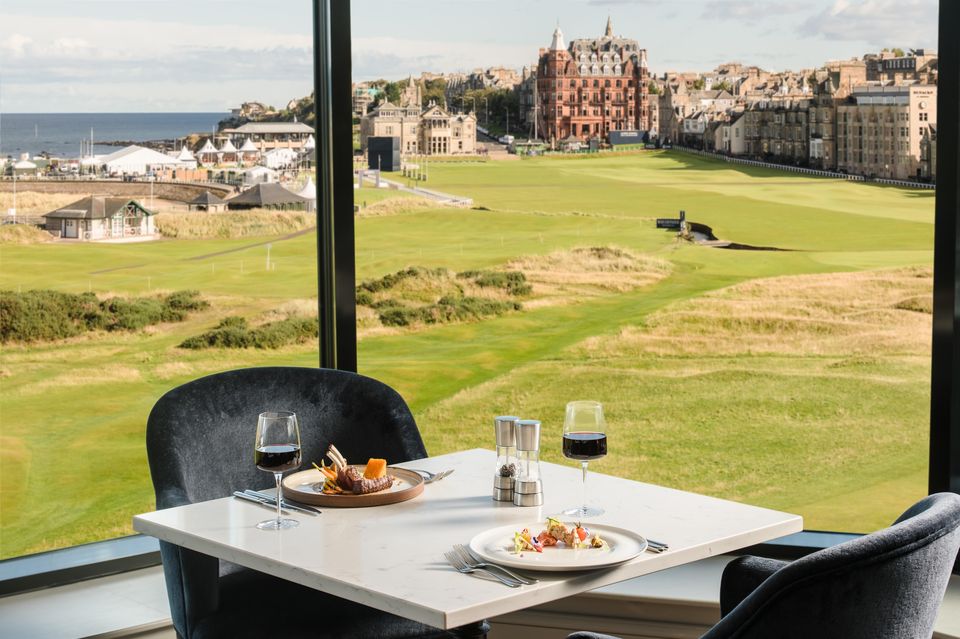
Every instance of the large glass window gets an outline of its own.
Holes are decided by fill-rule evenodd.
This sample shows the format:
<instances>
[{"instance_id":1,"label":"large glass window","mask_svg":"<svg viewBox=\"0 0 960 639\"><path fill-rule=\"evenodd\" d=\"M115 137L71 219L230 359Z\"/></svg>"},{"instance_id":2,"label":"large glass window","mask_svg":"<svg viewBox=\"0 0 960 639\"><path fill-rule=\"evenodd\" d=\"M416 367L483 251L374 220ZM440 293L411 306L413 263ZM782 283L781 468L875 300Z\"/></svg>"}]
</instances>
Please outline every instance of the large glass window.
<instances>
[{"instance_id":1,"label":"large glass window","mask_svg":"<svg viewBox=\"0 0 960 639\"><path fill-rule=\"evenodd\" d=\"M266 13L257 2L189 3L11 2L0 7L0 213L2 360L0 364L0 526L0 557L8 558L132 533L131 516L155 507L144 446L145 421L155 401L167 390L197 377L230 368L267 365L317 366L316 238L312 199L298 195L311 187L313 131L311 6L301 1Z\"/></svg>"},{"instance_id":2,"label":"large glass window","mask_svg":"<svg viewBox=\"0 0 960 639\"><path fill-rule=\"evenodd\" d=\"M598 399L607 406L611 453L594 466L600 471L800 513L809 529L866 532L884 526L927 490L934 200L932 165L919 152L925 127L895 160L849 159L835 150L865 145L853 130L835 128L836 115L877 122L924 93L935 104L936 7L891 31L872 13L822 2L762 17L719 2L617 4L606 34L607 11L591 4L563 5L559 25L516 6L429 5L358 0L353 5L353 77L372 99L358 117L358 165L377 167L365 154L379 103L406 101L421 111L436 103L454 117L475 118L480 126L475 152L404 155L376 188L370 176L359 185L356 230L359 370L393 384L410 401L431 454L492 445L492 417L510 413L543 420L545 459L562 463L560 441L564 404L573 399ZM626 144L600 111L580 116L549 90L554 76L573 73L597 84L605 71L575 64L576 51L603 51L620 46L641 92L625 129L640 136ZM892 75L882 61L914 57L918 72ZM680 50L668 29L648 28L672 20L693 35ZM466 23L477 36L449 40ZM657 218L667 218L684 228L658 228ZM915 49L896 48L907 32Z\"/></svg>"}]
</instances>

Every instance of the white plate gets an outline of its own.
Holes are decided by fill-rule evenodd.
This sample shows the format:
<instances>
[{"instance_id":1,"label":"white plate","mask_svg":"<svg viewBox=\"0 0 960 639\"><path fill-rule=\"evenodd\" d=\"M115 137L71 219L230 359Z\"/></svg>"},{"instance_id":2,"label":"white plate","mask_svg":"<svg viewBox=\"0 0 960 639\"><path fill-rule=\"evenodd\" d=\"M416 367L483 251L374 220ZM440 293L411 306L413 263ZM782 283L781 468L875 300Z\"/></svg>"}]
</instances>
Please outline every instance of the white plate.
<instances>
[{"instance_id":1,"label":"white plate","mask_svg":"<svg viewBox=\"0 0 960 639\"><path fill-rule=\"evenodd\" d=\"M563 545L544 547L542 554L535 551L524 551L519 554L514 553L514 534L526 527L536 536L545 528L545 522L538 522L531 525L509 525L495 528L476 535L469 543L470 549L480 557L490 562L521 569L550 571L585 570L610 566L625 562L638 556L646 550L647 542L645 538L629 530L603 524L584 523L591 534L598 533L608 544L603 548L571 549Z\"/></svg>"}]
</instances>

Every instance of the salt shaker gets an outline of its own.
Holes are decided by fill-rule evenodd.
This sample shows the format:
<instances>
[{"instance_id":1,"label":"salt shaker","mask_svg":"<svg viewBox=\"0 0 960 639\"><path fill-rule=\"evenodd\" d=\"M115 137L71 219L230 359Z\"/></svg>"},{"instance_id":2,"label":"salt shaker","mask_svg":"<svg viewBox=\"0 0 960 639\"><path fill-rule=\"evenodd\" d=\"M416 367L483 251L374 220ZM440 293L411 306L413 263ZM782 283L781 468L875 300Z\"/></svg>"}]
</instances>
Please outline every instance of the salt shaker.
<instances>
[{"instance_id":1,"label":"salt shaker","mask_svg":"<svg viewBox=\"0 0 960 639\"><path fill-rule=\"evenodd\" d=\"M516 427L519 417L513 416L501 416L495 418L495 425L497 458L494 477L493 499L497 501L505 501L509 502L513 500L516 471Z\"/></svg>"},{"instance_id":2,"label":"salt shaker","mask_svg":"<svg viewBox=\"0 0 960 639\"><path fill-rule=\"evenodd\" d=\"M517 422L516 431L517 459L517 476L514 485L513 504L519 506L542 506L543 498L539 456L541 421L524 419Z\"/></svg>"}]
</instances>

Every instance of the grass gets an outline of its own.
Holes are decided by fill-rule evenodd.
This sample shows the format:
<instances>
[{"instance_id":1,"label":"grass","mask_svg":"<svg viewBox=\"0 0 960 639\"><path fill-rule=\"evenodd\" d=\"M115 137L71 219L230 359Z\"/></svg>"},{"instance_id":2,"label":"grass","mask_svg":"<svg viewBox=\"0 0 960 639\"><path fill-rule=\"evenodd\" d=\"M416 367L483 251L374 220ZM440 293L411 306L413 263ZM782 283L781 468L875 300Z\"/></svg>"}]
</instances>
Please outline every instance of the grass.
<instances>
[{"instance_id":1,"label":"grass","mask_svg":"<svg viewBox=\"0 0 960 639\"><path fill-rule=\"evenodd\" d=\"M316 226L315 213L303 211L286 211L259 209L252 209L247 211L217 212L164 212L157 215L155 221L156 229L163 237L177 239L228 239L290 234Z\"/></svg>"},{"instance_id":2,"label":"grass","mask_svg":"<svg viewBox=\"0 0 960 639\"><path fill-rule=\"evenodd\" d=\"M481 211L385 202L391 214L356 218L358 282L417 265L452 270L525 270L538 300L557 300L481 321L369 333L359 343L360 371L393 384L410 403L431 454L491 444L490 421L495 414L512 413L543 419L545 458L558 462L563 403L586 395L607 403L612 453L596 469L801 513L808 528L864 531L887 524L925 487L929 390L929 276L933 239L933 194L739 167L677 153L657 152L623 156L431 165L429 188L472 197ZM212 306L175 325L159 325L139 332L78 337L51 344L5 347L0 358L0 479L0 556L7 557L129 532L130 516L154 507L143 443L145 417L160 394L181 383L216 370L255 365L317 365L316 345L189 351L177 347L185 338L211 329L231 314L268 322L316 305L315 232L282 240L279 233L260 237L166 241L132 245L61 244L3 245L0 287L137 295L188 288L200 290ZM674 216L679 208L726 240L792 249L778 252L721 250L692 246L654 228L653 217ZM636 257L634 273L613 253L597 264L576 263L590 247L614 247ZM398 192L363 188L355 198L370 205ZM110 443L110 473L99 458L105 441Z\"/></svg>"}]
</instances>

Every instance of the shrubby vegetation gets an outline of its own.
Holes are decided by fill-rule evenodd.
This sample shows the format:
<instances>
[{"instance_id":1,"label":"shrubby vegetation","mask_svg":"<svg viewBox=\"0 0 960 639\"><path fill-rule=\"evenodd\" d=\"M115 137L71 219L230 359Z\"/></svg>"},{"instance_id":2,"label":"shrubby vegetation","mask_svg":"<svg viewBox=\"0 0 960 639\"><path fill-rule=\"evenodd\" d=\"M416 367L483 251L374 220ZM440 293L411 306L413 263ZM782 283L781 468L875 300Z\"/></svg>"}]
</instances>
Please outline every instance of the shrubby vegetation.
<instances>
[{"instance_id":1,"label":"shrubby vegetation","mask_svg":"<svg viewBox=\"0 0 960 639\"><path fill-rule=\"evenodd\" d=\"M220 348L246 348L275 349L292 344L302 343L318 337L318 320L314 318L292 317L251 328L245 318L234 316L223 319L214 329L200 335L189 338L180 344L181 348L193 349Z\"/></svg>"},{"instance_id":2,"label":"shrubby vegetation","mask_svg":"<svg viewBox=\"0 0 960 639\"><path fill-rule=\"evenodd\" d=\"M156 230L164 237L180 239L224 239L288 234L311 228L316 224L315 216L311 212L251 209L243 212L166 212L158 214L155 218Z\"/></svg>"},{"instance_id":3,"label":"shrubby vegetation","mask_svg":"<svg viewBox=\"0 0 960 639\"><path fill-rule=\"evenodd\" d=\"M199 291L178 291L165 296L132 298L113 297L101 300L93 293L73 294L50 290L33 290L25 292L0 291L0 342L24 342L47 341L76 336L93 330L120 331L132 331L163 322L179 322L184 320L189 312L207 308L210 304L199 298Z\"/></svg>"},{"instance_id":4,"label":"shrubby vegetation","mask_svg":"<svg viewBox=\"0 0 960 639\"><path fill-rule=\"evenodd\" d=\"M472 270L455 274L443 268L410 267L383 277L362 282L356 288L356 301L359 306L365 306L375 310L381 324L385 326L407 326L419 324L437 324L480 319L522 309L522 303L503 298L507 296L523 296L532 292L532 288L526 281L525 275L518 271L490 271Z\"/></svg>"}]
</instances>

